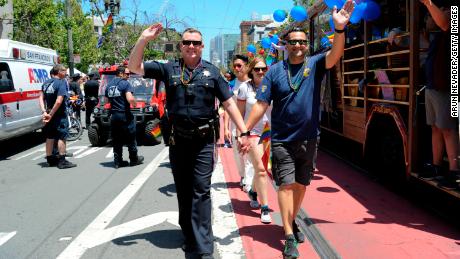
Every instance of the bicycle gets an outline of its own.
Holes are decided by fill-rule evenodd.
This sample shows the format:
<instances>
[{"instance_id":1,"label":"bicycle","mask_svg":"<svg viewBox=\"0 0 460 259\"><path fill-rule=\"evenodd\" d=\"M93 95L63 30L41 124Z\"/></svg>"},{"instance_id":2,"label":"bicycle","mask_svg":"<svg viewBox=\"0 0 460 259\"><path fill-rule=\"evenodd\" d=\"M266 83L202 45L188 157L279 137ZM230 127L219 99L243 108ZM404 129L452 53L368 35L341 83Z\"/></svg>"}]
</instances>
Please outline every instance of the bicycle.
<instances>
[{"instance_id":1,"label":"bicycle","mask_svg":"<svg viewBox=\"0 0 460 259\"><path fill-rule=\"evenodd\" d=\"M77 116L76 109L80 109L80 108L82 104L82 100L78 98L78 95L74 95L76 96L71 96L69 100L69 104L67 108L69 123L69 134L67 140L68 141L74 141L80 138L83 133L83 128L80 120Z\"/></svg>"}]
</instances>

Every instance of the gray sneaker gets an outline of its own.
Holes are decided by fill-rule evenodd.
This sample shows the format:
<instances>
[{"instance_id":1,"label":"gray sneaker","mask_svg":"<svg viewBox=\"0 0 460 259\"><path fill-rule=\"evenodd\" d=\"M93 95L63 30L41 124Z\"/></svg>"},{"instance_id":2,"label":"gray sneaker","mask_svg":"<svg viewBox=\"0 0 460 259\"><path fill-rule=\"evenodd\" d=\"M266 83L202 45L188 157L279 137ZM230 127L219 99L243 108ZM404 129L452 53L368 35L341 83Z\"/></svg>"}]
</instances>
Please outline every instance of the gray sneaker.
<instances>
[{"instance_id":1,"label":"gray sneaker","mask_svg":"<svg viewBox=\"0 0 460 259\"><path fill-rule=\"evenodd\" d=\"M291 259L298 258L299 256L299 252L297 248L298 243L293 235L290 235L286 237L286 239L285 244L283 252L283 258L286 259Z\"/></svg>"}]
</instances>

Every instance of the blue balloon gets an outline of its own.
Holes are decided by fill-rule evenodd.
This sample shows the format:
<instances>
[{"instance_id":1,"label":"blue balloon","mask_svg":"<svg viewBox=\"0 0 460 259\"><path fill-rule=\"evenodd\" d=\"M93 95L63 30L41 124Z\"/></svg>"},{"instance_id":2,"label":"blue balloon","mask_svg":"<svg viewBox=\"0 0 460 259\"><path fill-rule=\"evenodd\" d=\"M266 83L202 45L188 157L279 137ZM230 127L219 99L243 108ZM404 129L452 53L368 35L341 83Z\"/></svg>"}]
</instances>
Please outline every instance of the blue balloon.
<instances>
[{"instance_id":1,"label":"blue balloon","mask_svg":"<svg viewBox=\"0 0 460 259\"><path fill-rule=\"evenodd\" d=\"M262 39L261 44L264 49L270 48L271 47L271 43L272 43L270 39L271 38L266 37Z\"/></svg>"},{"instance_id":2,"label":"blue balloon","mask_svg":"<svg viewBox=\"0 0 460 259\"><path fill-rule=\"evenodd\" d=\"M380 16L381 12L379 4L378 4L373 1L370 1L370 0L366 2L366 8L363 14L363 19L367 21L371 21L375 20Z\"/></svg>"},{"instance_id":3,"label":"blue balloon","mask_svg":"<svg viewBox=\"0 0 460 259\"><path fill-rule=\"evenodd\" d=\"M255 54L256 52L256 47L253 45L251 44L247 46L247 51Z\"/></svg>"},{"instance_id":4,"label":"blue balloon","mask_svg":"<svg viewBox=\"0 0 460 259\"><path fill-rule=\"evenodd\" d=\"M273 12L273 17L276 22L282 22L286 19L287 13L286 15L286 11L278 9L279 10L275 10L274 14Z\"/></svg>"},{"instance_id":5,"label":"blue balloon","mask_svg":"<svg viewBox=\"0 0 460 259\"><path fill-rule=\"evenodd\" d=\"M366 9L367 5L365 2L363 2L355 6L354 10L350 19L350 22L354 24L356 24L360 22L360 21L363 17L363 15Z\"/></svg>"},{"instance_id":6,"label":"blue balloon","mask_svg":"<svg viewBox=\"0 0 460 259\"><path fill-rule=\"evenodd\" d=\"M335 27L332 16L331 16L329 20L329 25L332 32L335 28Z\"/></svg>"},{"instance_id":7,"label":"blue balloon","mask_svg":"<svg viewBox=\"0 0 460 259\"><path fill-rule=\"evenodd\" d=\"M274 34L271 38L271 42L274 44L278 44L279 40L279 36L276 34Z\"/></svg>"},{"instance_id":8,"label":"blue balloon","mask_svg":"<svg viewBox=\"0 0 460 259\"><path fill-rule=\"evenodd\" d=\"M325 0L326 5L330 8L334 8L332 7L337 6L338 9L341 9L343 6L345 2L345 0Z\"/></svg>"},{"instance_id":9,"label":"blue balloon","mask_svg":"<svg viewBox=\"0 0 460 259\"><path fill-rule=\"evenodd\" d=\"M302 6L296 6L291 9L290 15L296 22L300 22L305 21L308 17L306 9Z\"/></svg>"}]
</instances>

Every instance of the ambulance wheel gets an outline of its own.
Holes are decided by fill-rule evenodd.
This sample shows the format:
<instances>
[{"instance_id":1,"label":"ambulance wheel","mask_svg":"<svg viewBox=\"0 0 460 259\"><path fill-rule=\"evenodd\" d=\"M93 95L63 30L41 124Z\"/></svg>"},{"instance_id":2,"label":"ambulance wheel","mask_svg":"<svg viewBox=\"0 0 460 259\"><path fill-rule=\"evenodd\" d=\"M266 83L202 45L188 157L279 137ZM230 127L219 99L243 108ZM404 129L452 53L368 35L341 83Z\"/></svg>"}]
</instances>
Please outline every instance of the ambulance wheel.
<instances>
[{"instance_id":1,"label":"ambulance wheel","mask_svg":"<svg viewBox=\"0 0 460 259\"><path fill-rule=\"evenodd\" d=\"M106 140L103 136L100 131L99 125L95 123L92 123L88 129L88 136L90 143L94 146L102 146L106 144Z\"/></svg>"},{"instance_id":2,"label":"ambulance wheel","mask_svg":"<svg viewBox=\"0 0 460 259\"><path fill-rule=\"evenodd\" d=\"M148 145L156 145L161 143L162 138L160 126L160 120L158 119L153 119L155 120L148 121L146 124L144 132L144 143Z\"/></svg>"}]
</instances>

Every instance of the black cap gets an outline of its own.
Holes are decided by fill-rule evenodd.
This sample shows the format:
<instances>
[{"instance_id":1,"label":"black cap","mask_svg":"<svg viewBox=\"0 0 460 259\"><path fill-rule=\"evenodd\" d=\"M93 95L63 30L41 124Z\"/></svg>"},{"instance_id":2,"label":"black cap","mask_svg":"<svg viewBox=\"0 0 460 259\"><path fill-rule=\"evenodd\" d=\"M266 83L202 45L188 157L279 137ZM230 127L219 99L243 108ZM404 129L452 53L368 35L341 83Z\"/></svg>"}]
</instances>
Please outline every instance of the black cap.
<instances>
[{"instance_id":1,"label":"black cap","mask_svg":"<svg viewBox=\"0 0 460 259\"><path fill-rule=\"evenodd\" d=\"M71 78L73 78L71 79L75 81L80 79L81 77L80 73L78 73L74 74Z\"/></svg>"}]
</instances>

